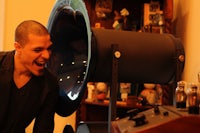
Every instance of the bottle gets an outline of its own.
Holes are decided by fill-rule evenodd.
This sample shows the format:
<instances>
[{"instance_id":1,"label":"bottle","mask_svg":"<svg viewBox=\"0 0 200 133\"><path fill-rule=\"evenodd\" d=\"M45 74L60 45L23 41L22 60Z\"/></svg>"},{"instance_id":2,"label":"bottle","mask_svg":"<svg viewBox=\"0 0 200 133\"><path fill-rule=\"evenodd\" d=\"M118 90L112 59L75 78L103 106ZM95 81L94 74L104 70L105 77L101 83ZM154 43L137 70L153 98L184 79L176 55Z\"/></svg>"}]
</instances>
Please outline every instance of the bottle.
<instances>
[{"instance_id":1,"label":"bottle","mask_svg":"<svg viewBox=\"0 0 200 133\"><path fill-rule=\"evenodd\" d=\"M186 104L187 96L185 92L185 88L186 84L184 81L179 81L178 83L177 81L177 86L175 94L176 96L176 107L177 109L181 109L186 108Z\"/></svg>"},{"instance_id":2,"label":"bottle","mask_svg":"<svg viewBox=\"0 0 200 133\"><path fill-rule=\"evenodd\" d=\"M159 14L158 20L159 18L158 23L158 24L160 27L160 34L163 34L164 32L164 18L163 11L160 11Z\"/></svg>"},{"instance_id":3,"label":"bottle","mask_svg":"<svg viewBox=\"0 0 200 133\"><path fill-rule=\"evenodd\" d=\"M199 103L197 90L198 88L196 84L192 83L189 85L188 92L188 107L189 105L188 109L188 113L191 114L199 114Z\"/></svg>"}]
</instances>

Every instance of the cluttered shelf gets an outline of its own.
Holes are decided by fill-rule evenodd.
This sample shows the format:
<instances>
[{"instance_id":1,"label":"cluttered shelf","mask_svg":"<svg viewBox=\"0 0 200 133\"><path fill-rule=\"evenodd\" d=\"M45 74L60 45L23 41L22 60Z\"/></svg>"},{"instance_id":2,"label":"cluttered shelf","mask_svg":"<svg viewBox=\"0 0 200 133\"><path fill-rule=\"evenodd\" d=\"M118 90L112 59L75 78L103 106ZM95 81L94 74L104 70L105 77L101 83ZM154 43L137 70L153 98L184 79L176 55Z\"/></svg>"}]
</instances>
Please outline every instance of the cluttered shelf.
<instances>
[{"instance_id":1,"label":"cluttered shelf","mask_svg":"<svg viewBox=\"0 0 200 133\"><path fill-rule=\"evenodd\" d=\"M90 20L90 23L92 27L101 28L121 30L139 31L148 32L160 32L160 26L162 30L161 32L172 33L172 25L171 21L173 16L173 0L133 0L135 1L125 0L122 1L118 0L84 0L87 8Z\"/></svg>"}]
</instances>

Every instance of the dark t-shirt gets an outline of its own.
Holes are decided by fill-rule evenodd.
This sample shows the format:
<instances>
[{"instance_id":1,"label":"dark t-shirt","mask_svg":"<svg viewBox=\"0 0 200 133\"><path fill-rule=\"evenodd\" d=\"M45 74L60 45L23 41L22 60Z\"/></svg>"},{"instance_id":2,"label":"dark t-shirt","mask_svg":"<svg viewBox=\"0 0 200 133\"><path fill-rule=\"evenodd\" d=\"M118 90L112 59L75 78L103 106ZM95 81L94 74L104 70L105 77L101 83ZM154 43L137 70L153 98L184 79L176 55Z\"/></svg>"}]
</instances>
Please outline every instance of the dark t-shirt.
<instances>
[{"instance_id":1,"label":"dark t-shirt","mask_svg":"<svg viewBox=\"0 0 200 133\"><path fill-rule=\"evenodd\" d=\"M19 111L17 111L16 107L11 106L11 101L15 101L11 94L11 84L12 86L11 80L13 76L14 64L14 58L15 51L9 52L0 52L0 133L6 133L1 130L9 129L9 133L23 133L26 127L35 119L33 131L35 133L52 133L54 129L54 116L57 109L57 104L59 96L59 87L56 76L54 76L45 68L43 76L37 77L33 76L29 82L23 87L29 92L25 92L25 96L24 100L16 100L20 102ZM13 118L10 116L13 116L9 113L9 109L10 110L15 113ZM12 129L8 128L12 127Z\"/></svg>"},{"instance_id":2,"label":"dark t-shirt","mask_svg":"<svg viewBox=\"0 0 200 133\"><path fill-rule=\"evenodd\" d=\"M25 129L27 125L24 122L23 124L23 119L26 119L26 115L30 116L31 115L33 119L28 120L31 122L34 118L39 110L40 105L38 105L41 95L41 84L38 84L42 82L38 82L39 79L33 76L22 88L18 89L13 80L11 83L11 98L9 102L9 107L5 121L3 128L5 128L2 130L6 133L15 132L19 132L20 130L20 133L25 132Z\"/></svg>"}]
</instances>

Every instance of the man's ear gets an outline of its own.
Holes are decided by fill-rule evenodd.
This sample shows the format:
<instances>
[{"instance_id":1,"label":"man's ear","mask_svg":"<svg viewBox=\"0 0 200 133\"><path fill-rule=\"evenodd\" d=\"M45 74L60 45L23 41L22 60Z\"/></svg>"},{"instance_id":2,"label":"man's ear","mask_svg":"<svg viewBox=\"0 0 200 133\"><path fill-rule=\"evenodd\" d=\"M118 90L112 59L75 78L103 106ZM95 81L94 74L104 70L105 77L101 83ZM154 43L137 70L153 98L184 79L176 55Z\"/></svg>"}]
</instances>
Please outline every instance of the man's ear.
<instances>
[{"instance_id":1,"label":"man's ear","mask_svg":"<svg viewBox=\"0 0 200 133\"><path fill-rule=\"evenodd\" d=\"M14 45L16 53L19 53L17 54L22 53L20 52L22 47L20 43L16 42L15 41Z\"/></svg>"}]
</instances>

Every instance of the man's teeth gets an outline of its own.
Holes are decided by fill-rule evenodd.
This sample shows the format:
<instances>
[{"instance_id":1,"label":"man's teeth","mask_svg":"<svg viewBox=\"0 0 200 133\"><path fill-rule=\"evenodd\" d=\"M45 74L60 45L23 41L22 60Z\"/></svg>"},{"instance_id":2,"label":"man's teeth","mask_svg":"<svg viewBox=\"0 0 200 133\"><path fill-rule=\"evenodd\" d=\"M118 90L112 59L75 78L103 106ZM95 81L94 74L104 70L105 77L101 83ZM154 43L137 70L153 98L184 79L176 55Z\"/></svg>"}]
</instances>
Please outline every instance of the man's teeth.
<instances>
[{"instance_id":1,"label":"man's teeth","mask_svg":"<svg viewBox=\"0 0 200 133\"><path fill-rule=\"evenodd\" d=\"M43 62L36 62L36 65L40 66L44 66L46 64Z\"/></svg>"}]
</instances>

